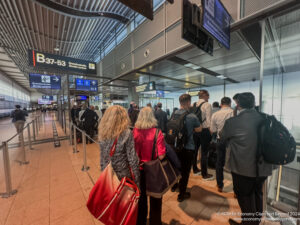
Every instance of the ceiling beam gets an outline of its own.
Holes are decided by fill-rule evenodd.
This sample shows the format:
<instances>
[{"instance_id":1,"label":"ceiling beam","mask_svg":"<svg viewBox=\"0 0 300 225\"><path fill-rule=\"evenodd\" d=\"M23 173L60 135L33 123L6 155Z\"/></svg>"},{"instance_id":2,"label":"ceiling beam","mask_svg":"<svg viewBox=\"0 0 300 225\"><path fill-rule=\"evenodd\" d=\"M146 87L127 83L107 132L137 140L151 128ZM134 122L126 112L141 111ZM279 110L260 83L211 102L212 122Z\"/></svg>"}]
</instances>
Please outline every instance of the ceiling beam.
<instances>
[{"instance_id":1,"label":"ceiling beam","mask_svg":"<svg viewBox=\"0 0 300 225\"><path fill-rule=\"evenodd\" d=\"M168 60L172 62L183 66L187 64L190 64L191 62L184 59L180 58L176 56L173 57L168 59ZM194 70L205 73L205 74L210 75L217 78L217 76L223 75L210 70L203 67L202 67L198 69L192 69ZM225 80L232 83L239 83L239 82L235 80L228 77ZM188 67L191 69L193 68ZM187 68L186 66L185 68Z\"/></svg>"},{"instance_id":2,"label":"ceiling beam","mask_svg":"<svg viewBox=\"0 0 300 225\"><path fill-rule=\"evenodd\" d=\"M203 83L198 83L184 80L180 79L178 79L170 77L157 74L155 74L147 72L138 71L137 73L150 76L155 77L160 77L158 78L166 79L179 82L183 83L187 83L197 85L206 87L208 85L201 84Z\"/></svg>"},{"instance_id":3,"label":"ceiling beam","mask_svg":"<svg viewBox=\"0 0 300 225\"><path fill-rule=\"evenodd\" d=\"M57 2L46 0L31 0L43 6L44 7L54 11L60 14L65 15L70 17L88 19L96 19L102 17L117 20L123 24L127 24L129 21L129 19L121 15L115 13L105 12L93 12L85 11L69 7L62 4L57 3Z\"/></svg>"}]
</instances>

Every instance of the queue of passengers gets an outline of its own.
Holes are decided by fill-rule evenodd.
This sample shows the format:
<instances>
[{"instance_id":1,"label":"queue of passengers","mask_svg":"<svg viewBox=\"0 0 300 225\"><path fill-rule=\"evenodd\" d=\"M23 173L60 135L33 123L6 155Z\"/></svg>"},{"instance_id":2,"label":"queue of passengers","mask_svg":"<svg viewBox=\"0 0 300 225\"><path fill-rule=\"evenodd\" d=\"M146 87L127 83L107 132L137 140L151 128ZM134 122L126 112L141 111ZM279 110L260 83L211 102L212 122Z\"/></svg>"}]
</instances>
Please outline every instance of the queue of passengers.
<instances>
[{"instance_id":1,"label":"queue of passengers","mask_svg":"<svg viewBox=\"0 0 300 225\"><path fill-rule=\"evenodd\" d=\"M190 113L191 105L191 96L185 93L179 97L180 109L172 113L172 118L184 116L185 141L183 150L177 155L181 162L181 178L178 185L172 188L173 192L178 186L179 190L178 203L193 197L191 193L187 191L187 186L191 169L197 174L201 174L203 180L212 180L214 176L208 173L207 158L208 148L213 132L217 137L217 155L216 178L218 191L222 192L224 186L223 168L225 164L225 156L229 157L225 166L231 171L234 191L243 215L241 224L259 224L261 219L262 207L262 188L263 184L272 171L271 165L264 165L259 177L256 176L257 127L261 121L261 117L255 109L255 96L251 93L243 93L235 95L236 110L231 109L231 99L227 97L222 98L220 107L213 115L211 105L208 101L209 93L205 90L199 90L199 101L193 105L201 109L201 122L196 114ZM153 110L150 106L141 109L138 114L135 123L130 122L129 116L138 106L132 105L128 112L123 107L115 105L108 108L100 123L99 130L99 137L101 153L101 170L105 169L110 161L114 170L119 179L126 177L132 178L129 167L133 170L134 180L141 192L138 209L137 225L147 225L148 205L146 191L146 179L143 167L144 162L151 161L152 147L154 143L156 149L155 158L163 159L166 155L166 145L163 133L168 133L167 127L161 126L165 119L165 114L161 112L161 104L157 104L158 112ZM150 197L150 214L149 225L161 225L162 203L162 198ZM198 150L201 145L201 171L197 166ZM116 139L117 141L114 157L110 157L110 149ZM154 142L157 127L161 127L158 133L156 142ZM230 218L229 224L240 224ZM134 125L133 131L129 130L130 125Z\"/></svg>"},{"instance_id":2,"label":"queue of passengers","mask_svg":"<svg viewBox=\"0 0 300 225\"><path fill-rule=\"evenodd\" d=\"M85 132L90 138L86 137L86 143L92 143L92 140L96 132L98 132L98 126L100 121L102 117L102 112L100 111L98 106L96 106L90 105L89 107L85 104L81 105L83 106L78 106L74 104L71 110L71 115L72 123L81 129L85 131ZM81 136L80 133L76 139L80 139L81 141Z\"/></svg>"}]
</instances>

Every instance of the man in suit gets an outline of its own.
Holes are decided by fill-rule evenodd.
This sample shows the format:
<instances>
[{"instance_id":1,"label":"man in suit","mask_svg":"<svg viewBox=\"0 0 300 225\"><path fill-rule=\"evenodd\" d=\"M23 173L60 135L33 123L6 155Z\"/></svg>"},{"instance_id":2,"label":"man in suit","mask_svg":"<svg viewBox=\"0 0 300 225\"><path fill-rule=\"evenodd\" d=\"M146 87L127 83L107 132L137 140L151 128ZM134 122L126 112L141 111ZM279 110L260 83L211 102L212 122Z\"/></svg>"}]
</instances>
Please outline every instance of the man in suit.
<instances>
[{"instance_id":1,"label":"man in suit","mask_svg":"<svg viewBox=\"0 0 300 225\"><path fill-rule=\"evenodd\" d=\"M167 118L167 113L162 110L162 103L158 103L157 106L157 110L155 112L155 117L157 120L158 124L158 128L162 130L163 134L164 133L166 132L168 119Z\"/></svg>"},{"instance_id":2,"label":"man in suit","mask_svg":"<svg viewBox=\"0 0 300 225\"><path fill-rule=\"evenodd\" d=\"M226 165L231 172L233 181L234 191L237 197L239 205L243 214L242 217L242 224L253 225L260 225L261 215L263 211L263 185L268 176L272 174L272 165L264 162L262 158L257 159L258 135L258 128L262 121L263 120L260 114L254 109L255 105L255 96L251 93L248 92L239 94L237 98L237 105L238 113L236 117L229 118L225 123L223 130L220 133L220 142L228 145L230 153ZM235 225L240 224L230 218L229 223Z\"/></svg>"}]
</instances>

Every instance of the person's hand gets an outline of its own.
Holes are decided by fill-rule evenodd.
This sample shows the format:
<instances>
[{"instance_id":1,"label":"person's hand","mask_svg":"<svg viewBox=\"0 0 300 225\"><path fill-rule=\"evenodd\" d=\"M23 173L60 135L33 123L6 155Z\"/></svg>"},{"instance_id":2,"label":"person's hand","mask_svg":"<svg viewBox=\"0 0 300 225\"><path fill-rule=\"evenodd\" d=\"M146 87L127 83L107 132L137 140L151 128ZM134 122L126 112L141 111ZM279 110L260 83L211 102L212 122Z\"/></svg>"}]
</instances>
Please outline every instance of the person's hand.
<instances>
[{"instance_id":1,"label":"person's hand","mask_svg":"<svg viewBox=\"0 0 300 225\"><path fill-rule=\"evenodd\" d=\"M158 156L159 160L163 160L165 158L166 154L165 154Z\"/></svg>"}]
</instances>

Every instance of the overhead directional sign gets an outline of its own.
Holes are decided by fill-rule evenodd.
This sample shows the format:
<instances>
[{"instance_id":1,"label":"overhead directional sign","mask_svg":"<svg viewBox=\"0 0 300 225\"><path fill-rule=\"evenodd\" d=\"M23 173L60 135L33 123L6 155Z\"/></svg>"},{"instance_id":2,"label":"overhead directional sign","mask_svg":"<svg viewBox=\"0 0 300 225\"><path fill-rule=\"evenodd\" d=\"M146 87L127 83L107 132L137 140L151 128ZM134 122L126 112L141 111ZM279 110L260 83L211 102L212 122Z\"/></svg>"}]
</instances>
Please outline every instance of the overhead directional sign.
<instances>
[{"instance_id":1,"label":"overhead directional sign","mask_svg":"<svg viewBox=\"0 0 300 225\"><path fill-rule=\"evenodd\" d=\"M30 87L33 88L53 89L61 89L61 77L57 75L53 75L35 74L29 74Z\"/></svg>"},{"instance_id":2,"label":"overhead directional sign","mask_svg":"<svg viewBox=\"0 0 300 225\"><path fill-rule=\"evenodd\" d=\"M230 27L231 17L230 15L220 0L202 0L203 11L202 24L204 29L213 37L217 40L224 46L228 49L230 49Z\"/></svg>"},{"instance_id":3,"label":"overhead directional sign","mask_svg":"<svg viewBox=\"0 0 300 225\"><path fill-rule=\"evenodd\" d=\"M151 82L137 86L136 87L136 92L144 92L156 90L155 86L155 82Z\"/></svg>"},{"instance_id":4,"label":"overhead directional sign","mask_svg":"<svg viewBox=\"0 0 300 225\"><path fill-rule=\"evenodd\" d=\"M45 68L50 68L66 70L71 71L82 72L90 74L96 74L96 64L93 62L67 57L51 54L41 52L33 50L28 50L29 64L31 66L38 68L40 67Z\"/></svg>"},{"instance_id":5,"label":"overhead directional sign","mask_svg":"<svg viewBox=\"0 0 300 225\"><path fill-rule=\"evenodd\" d=\"M79 79L77 79L75 80L76 90L88 91L92 91L97 92L98 90L98 81L96 80Z\"/></svg>"}]
</instances>

